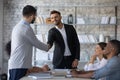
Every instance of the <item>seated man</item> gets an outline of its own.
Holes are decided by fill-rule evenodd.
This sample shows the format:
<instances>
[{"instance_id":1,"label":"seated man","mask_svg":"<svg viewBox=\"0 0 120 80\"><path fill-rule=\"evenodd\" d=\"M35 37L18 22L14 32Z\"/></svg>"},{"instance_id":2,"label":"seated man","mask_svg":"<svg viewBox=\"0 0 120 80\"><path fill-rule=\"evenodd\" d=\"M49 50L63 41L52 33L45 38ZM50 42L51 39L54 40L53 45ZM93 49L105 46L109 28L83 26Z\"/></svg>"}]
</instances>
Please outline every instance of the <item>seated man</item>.
<instances>
[{"instance_id":1,"label":"seated man","mask_svg":"<svg viewBox=\"0 0 120 80\"><path fill-rule=\"evenodd\" d=\"M108 80L120 80L120 56L118 56L120 52L120 41L116 40L112 40L108 42L106 47L105 50L104 54L107 56L108 62L103 68L93 71L77 71L75 70L71 71L71 75L74 77L88 78L92 78L99 79L103 77L107 78L105 79Z\"/></svg>"}]
</instances>

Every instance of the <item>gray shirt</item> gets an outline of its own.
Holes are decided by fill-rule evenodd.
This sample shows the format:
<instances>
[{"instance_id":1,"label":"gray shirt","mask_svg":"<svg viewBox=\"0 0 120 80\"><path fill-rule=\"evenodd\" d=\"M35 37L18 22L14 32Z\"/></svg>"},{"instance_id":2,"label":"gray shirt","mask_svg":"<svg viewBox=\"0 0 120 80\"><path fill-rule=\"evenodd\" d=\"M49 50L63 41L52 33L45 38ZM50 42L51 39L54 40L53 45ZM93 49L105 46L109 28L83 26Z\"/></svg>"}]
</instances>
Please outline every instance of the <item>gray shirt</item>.
<instances>
[{"instance_id":1,"label":"gray shirt","mask_svg":"<svg viewBox=\"0 0 120 80\"><path fill-rule=\"evenodd\" d=\"M37 39L34 33L32 28L31 28L29 23L24 20L21 20L13 29L12 33L11 44L11 53L9 61L9 69L24 68L31 68L32 66L32 52L33 46L42 50L48 51L46 50L48 50L48 46Z\"/></svg>"}]
</instances>

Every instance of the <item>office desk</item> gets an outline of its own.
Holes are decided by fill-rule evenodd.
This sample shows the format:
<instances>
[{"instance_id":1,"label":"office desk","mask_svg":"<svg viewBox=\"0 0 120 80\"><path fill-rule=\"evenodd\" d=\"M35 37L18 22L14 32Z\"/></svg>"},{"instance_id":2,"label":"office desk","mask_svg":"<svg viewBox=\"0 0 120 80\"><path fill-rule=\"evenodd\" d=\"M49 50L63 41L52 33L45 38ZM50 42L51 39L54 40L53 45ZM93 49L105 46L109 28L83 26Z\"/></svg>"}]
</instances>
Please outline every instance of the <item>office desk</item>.
<instances>
[{"instance_id":1,"label":"office desk","mask_svg":"<svg viewBox=\"0 0 120 80\"><path fill-rule=\"evenodd\" d=\"M55 77L47 79L36 79L29 77L24 77L21 79L19 80L91 80L93 79L89 79L79 78L71 78L59 77Z\"/></svg>"},{"instance_id":2,"label":"office desk","mask_svg":"<svg viewBox=\"0 0 120 80\"><path fill-rule=\"evenodd\" d=\"M55 69L47 72L40 72L40 73L32 73L27 76L26 76L19 80L91 80L91 79L85 79L85 78L73 78L69 76L68 77L65 77L65 76L70 74L70 70L69 69ZM68 77L69 77L69 78Z\"/></svg>"}]
</instances>

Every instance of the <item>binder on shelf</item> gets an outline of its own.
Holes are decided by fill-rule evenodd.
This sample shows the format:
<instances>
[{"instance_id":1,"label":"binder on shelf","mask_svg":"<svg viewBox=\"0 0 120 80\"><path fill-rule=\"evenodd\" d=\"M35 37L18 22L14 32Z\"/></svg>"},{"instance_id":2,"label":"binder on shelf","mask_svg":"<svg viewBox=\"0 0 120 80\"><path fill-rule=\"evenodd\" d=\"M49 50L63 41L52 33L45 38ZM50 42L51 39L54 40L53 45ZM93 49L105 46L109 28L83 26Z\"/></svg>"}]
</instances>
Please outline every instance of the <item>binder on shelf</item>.
<instances>
[{"instance_id":1,"label":"binder on shelf","mask_svg":"<svg viewBox=\"0 0 120 80\"><path fill-rule=\"evenodd\" d=\"M110 20L110 24L116 24L116 17L111 17Z\"/></svg>"},{"instance_id":2,"label":"binder on shelf","mask_svg":"<svg viewBox=\"0 0 120 80\"><path fill-rule=\"evenodd\" d=\"M104 16L103 18L102 16L101 23L102 24L109 24L109 16Z\"/></svg>"},{"instance_id":3,"label":"binder on shelf","mask_svg":"<svg viewBox=\"0 0 120 80\"><path fill-rule=\"evenodd\" d=\"M77 24L85 24L85 22L83 18L77 18Z\"/></svg>"},{"instance_id":4,"label":"binder on shelf","mask_svg":"<svg viewBox=\"0 0 120 80\"><path fill-rule=\"evenodd\" d=\"M101 34L99 36L99 42L104 42L104 36L105 35Z\"/></svg>"},{"instance_id":5,"label":"binder on shelf","mask_svg":"<svg viewBox=\"0 0 120 80\"><path fill-rule=\"evenodd\" d=\"M83 40L81 35L78 35L79 42L82 43L83 43Z\"/></svg>"},{"instance_id":6,"label":"binder on shelf","mask_svg":"<svg viewBox=\"0 0 120 80\"><path fill-rule=\"evenodd\" d=\"M84 39L86 42L84 43L90 43L89 39L87 35L84 35Z\"/></svg>"},{"instance_id":7,"label":"binder on shelf","mask_svg":"<svg viewBox=\"0 0 120 80\"><path fill-rule=\"evenodd\" d=\"M92 35L88 35L88 36L90 43L95 43L96 42L94 36Z\"/></svg>"},{"instance_id":8,"label":"binder on shelf","mask_svg":"<svg viewBox=\"0 0 120 80\"><path fill-rule=\"evenodd\" d=\"M84 35L81 35L81 36L83 43L86 43L88 41L86 40Z\"/></svg>"}]
</instances>

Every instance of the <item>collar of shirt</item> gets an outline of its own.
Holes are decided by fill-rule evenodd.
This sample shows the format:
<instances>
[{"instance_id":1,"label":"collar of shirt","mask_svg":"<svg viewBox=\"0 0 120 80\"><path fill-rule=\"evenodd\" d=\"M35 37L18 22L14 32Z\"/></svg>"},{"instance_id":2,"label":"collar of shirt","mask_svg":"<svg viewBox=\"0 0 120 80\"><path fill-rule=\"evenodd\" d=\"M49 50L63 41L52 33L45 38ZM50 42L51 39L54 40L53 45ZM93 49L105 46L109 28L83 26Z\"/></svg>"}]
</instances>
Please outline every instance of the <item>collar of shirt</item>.
<instances>
[{"instance_id":1,"label":"collar of shirt","mask_svg":"<svg viewBox=\"0 0 120 80\"><path fill-rule=\"evenodd\" d=\"M30 26L30 23L26 21L23 19L21 21L22 23L28 25L26 26Z\"/></svg>"},{"instance_id":2,"label":"collar of shirt","mask_svg":"<svg viewBox=\"0 0 120 80\"><path fill-rule=\"evenodd\" d=\"M57 27L59 26L55 26L56 28L57 29L61 31L65 30L64 29L64 24L63 26L60 30L60 28Z\"/></svg>"}]
</instances>

